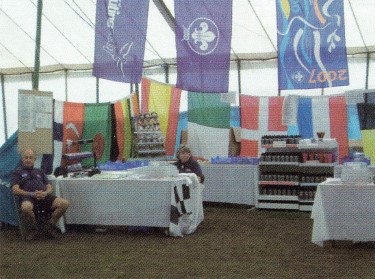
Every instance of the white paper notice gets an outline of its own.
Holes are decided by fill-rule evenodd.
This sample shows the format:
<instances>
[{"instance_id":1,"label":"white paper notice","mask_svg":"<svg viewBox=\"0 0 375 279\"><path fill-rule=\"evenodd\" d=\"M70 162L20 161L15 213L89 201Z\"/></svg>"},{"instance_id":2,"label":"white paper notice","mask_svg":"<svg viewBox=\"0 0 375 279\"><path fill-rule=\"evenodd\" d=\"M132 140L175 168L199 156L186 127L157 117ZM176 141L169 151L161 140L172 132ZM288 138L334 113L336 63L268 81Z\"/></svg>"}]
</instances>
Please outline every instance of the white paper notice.
<instances>
[{"instance_id":1,"label":"white paper notice","mask_svg":"<svg viewBox=\"0 0 375 279\"><path fill-rule=\"evenodd\" d=\"M52 113L53 102L51 97L49 96L35 96L35 104L37 104L37 107L35 107L35 112L50 113Z\"/></svg>"},{"instance_id":2,"label":"white paper notice","mask_svg":"<svg viewBox=\"0 0 375 279\"><path fill-rule=\"evenodd\" d=\"M34 132L35 130L35 126L34 117L32 117L34 113L34 96L27 94L19 94L18 119L18 121L19 131L26 132Z\"/></svg>"},{"instance_id":3,"label":"white paper notice","mask_svg":"<svg viewBox=\"0 0 375 279\"><path fill-rule=\"evenodd\" d=\"M38 128L52 128L52 114L50 113L36 113L35 122L35 127Z\"/></svg>"}]
</instances>

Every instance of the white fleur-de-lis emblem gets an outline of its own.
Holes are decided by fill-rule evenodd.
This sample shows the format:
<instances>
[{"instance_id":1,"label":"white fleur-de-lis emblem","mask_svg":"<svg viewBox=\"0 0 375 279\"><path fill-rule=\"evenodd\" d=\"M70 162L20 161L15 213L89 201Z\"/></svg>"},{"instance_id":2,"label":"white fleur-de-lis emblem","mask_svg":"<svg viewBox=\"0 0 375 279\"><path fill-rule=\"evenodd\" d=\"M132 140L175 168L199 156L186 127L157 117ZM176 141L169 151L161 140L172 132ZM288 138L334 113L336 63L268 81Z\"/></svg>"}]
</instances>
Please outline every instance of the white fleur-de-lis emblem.
<instances>
[{"instance_id":1,"label":"white fleur-de-lis emblem","mask_svg":"<svg viewBox=\"0 0 375 279\"><path fill-rule=\"evenodd\" d=\"M216 37L214 33L208 30L208 25L206 22L202 22L200 25L201 29L195 29L191 36L194 40L194 42L195 44L200 43L202 44L198 47L203 51L206 51L208 48L208 43L213 42Z\"/></svg>"},{"instance_id":2,"label":"white fleur-de-lis emblem","mask_svg":"<svg viewBox=\"0 0 375 279\"><path fill-rule=\"evenodd\" d=\"M298 72L293 73L291 77L292 77L292 79L298 83L301 83L304 79L305 76L304 75L301 71L296 71Z\"/></svg>"},{"instance_id":3,"label":"white fleur-de-lis emblem","mask_svg":"<svg viewBox=\"0 0 375 279\"><path fill-rule=\"evenodd\" d=\"M197 18L192 22L188 28L184 28L184 35L183 40L187 41L188 44L191 50L200 55L207 55L213 52L216 48L218 44L219 40L219 30L215 22L207 18Z\"/></svg>"}]
</instances>

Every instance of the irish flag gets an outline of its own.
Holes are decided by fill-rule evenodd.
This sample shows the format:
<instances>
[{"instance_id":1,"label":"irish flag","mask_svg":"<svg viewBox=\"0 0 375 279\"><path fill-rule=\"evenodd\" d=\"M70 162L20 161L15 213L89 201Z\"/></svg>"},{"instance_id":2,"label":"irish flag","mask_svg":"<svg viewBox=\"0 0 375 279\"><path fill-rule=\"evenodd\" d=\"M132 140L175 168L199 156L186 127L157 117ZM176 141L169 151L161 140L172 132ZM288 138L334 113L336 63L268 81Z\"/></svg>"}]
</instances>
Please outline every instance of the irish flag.
<instances>
[{"instance_id":1,"label":"irish flag","mask_svg":"<svg viewBox=\"0 0 375 279\"><path fill-rule=\"evenodd\" d=\"M230 112L231 106L223 94L211 93L188 92L188 145L191 149L194 156L203 158L209 160L213 157L218 156L227 157L229 149L230 129Z\"/></svg>"}]
</instances>

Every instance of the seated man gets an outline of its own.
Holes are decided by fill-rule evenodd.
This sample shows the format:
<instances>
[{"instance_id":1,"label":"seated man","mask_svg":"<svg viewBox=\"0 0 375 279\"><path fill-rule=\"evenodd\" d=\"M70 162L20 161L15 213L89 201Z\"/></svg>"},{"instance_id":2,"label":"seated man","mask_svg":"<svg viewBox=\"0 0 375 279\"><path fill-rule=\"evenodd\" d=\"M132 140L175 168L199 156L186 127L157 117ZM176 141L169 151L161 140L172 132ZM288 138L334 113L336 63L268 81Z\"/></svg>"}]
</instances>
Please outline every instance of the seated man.
<instances>
[{"instance_id":1,"label":"seated man","mask_svg":"<svg viewBox=\"0 0 375 279\"><path fill-rule=\"evenodd\" d=\"M27 240L31 240L35 238L39 229L41 229L51 237L58 237L57 229L55 225L59 219L66 211L69 205L68 201L62 198L57 197L52 194L53 190L52 186L49 182L43 170L34 168L34 163L36 159L34 151L30 149L27 149L22 152L22 166L14 171L12 174L12 182L11 182L13 194L20 197L20 206L23 217L27 224L31 229L29 234L27 236ZM42 211L50 213L49 218L43 225L41 228L39 226L38 218L43 216L38 216Z\"/></svg>"},{"instance_id":2,"label":"seated man","mask_svg":"<svg viewBox=\"0 0 375 279\"><path fill-rule=\"evenodd\" d=\"M179 171L179 173L195 173L197 176L200 183L204 183L204 176L202 172L201 168L198 162L192 158L191 150L187 147L185 146L181 146L177 152L177 158L178 160L174 163L177 167Z\"/></svg>"}]
</instances>

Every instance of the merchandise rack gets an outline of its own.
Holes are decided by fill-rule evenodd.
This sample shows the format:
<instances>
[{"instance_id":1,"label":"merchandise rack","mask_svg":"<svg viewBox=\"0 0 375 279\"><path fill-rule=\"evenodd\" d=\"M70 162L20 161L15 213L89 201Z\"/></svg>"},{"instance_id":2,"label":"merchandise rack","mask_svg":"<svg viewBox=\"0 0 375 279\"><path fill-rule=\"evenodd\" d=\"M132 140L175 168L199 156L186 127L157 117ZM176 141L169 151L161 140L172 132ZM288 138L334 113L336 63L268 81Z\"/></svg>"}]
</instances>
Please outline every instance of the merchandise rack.
<instances>
[{"instance_id":1,"label":"merchandise rack","mask_svg":"<svg viewBox=\"0 0 375 279\"><path fill-rule=\"evenodd\" d=\"M160 125L158 115L154 112L148 113L141 114L134 120L133 125L134 129L133 136L134 134L133 144L133 148L135 157L152 158L165 157L165 151L163 135L160 129Z\"/></svg>"},{"instance_id":2,"label":"merchandise rack","mask_svg":"<svg viewBox=\"0 0 375 279\"><path fill-rule=\"evenodd\" d=\"M257 208L272 209L286 209L306 211L311 211L317 185L325 180L326 178L334 176L334 167L337 165L338 145L335 139L324 139L318 140L314 139L312 140L301 140L297 143L291 144L287 144L284 140L271 143L263 144L261 148L265 148L266 152L262 154L259 166L259 180L257 190Z\"/></svg>"}]
</instances>

